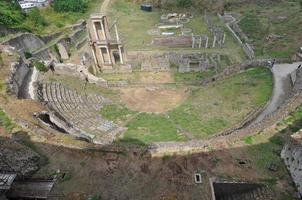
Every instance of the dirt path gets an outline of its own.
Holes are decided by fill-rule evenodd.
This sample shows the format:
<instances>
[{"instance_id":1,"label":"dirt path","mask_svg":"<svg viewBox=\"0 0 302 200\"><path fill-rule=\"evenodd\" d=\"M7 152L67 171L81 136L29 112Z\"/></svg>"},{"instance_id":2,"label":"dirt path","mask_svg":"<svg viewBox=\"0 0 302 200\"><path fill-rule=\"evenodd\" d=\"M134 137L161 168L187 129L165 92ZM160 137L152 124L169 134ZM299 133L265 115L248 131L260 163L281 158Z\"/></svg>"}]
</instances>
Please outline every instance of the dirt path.
<instances>
[{"instance_id":1,"label":"dirt path","mask_svg":"<svg viewBox=\"0 0 302 200\"><path fill-rule=\"evenodd\" d=\"M104 2L102 4L101 9L101 13L105 15L107 14L108 8L111 0L104 0Z\"/></svg>"},{"instance_id":2,"label":"dirt path","mask_svg":"<svg viewBox=\"0 0 302 200\"><path fill-rule=\"evenodd\" d=\"M274 86L272 99L266 109L257 117L253 123L257 123L263 120L266 116L271 114L279 108L284 102L288 96L291 90L291 84L290 75L293 71L297 69L297 66L302 63L294 63L290 64L276 64L272 69L273 74L274 78Z\"/></svg>"}]
</instances>

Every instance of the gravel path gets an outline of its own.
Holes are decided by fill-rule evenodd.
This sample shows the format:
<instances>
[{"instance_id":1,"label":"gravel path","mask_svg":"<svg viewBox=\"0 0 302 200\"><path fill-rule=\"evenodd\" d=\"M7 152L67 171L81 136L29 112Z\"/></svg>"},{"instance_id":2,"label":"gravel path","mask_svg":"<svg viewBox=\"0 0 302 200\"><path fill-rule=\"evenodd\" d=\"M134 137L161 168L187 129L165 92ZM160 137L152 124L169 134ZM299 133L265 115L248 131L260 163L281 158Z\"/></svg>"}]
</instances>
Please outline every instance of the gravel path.
<instances>
[{"instance_id":1,"label":"gravel path","mask_svg":"<svg viewBox=\"0 0 302 200\"><path fill-rule=\"evenodd\" d=\"M257 123L263 120L266 116L271 114L279 108L286 99L291 91L292 87L291 84L290 75L293 71L297 69L297 66L302 63L300 62L296 62L298 63L286 64L275 64L273 68L272 67L272 71L274 78L274 84L273 95L269 104L263 112L257 117L253 123Z\"/></svg>"}]
</instances>

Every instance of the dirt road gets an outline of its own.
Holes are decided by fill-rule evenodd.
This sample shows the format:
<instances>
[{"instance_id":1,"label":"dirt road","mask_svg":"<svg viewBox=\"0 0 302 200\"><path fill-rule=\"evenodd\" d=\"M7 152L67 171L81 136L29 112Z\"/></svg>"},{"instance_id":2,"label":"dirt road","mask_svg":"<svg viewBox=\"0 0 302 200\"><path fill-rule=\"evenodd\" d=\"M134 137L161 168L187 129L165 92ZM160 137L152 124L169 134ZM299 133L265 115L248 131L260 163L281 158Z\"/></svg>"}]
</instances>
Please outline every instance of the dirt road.
<instances>
[{"instance_id":1,"label":"dirt road","mask_svg":"<svg viewBox=\"0 0 302 200\"><path fill-rule=\"evenodd\" d=\"M107 14L107 11L111 0L104 0L104 2L102 4L101 9L101 13L105 15Z\"/></svg>"}]
</instances>

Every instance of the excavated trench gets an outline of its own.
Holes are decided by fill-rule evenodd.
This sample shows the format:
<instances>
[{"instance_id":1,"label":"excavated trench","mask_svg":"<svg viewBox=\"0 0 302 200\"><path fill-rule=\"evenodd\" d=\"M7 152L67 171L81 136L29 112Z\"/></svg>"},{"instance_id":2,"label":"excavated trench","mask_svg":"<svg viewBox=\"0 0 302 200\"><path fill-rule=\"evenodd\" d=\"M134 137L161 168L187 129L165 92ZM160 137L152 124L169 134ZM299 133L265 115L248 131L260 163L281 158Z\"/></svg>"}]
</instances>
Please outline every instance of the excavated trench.
<instances>
[{"instance_id":1,"label":"excavated trench","mask_svg":"<svg viewBox=\"0 0 302 200\"><path fill-rule=\"evenodd\" d=\"M68 132L62 128L61 128L51 121L50 118L49 114L45 113L41 113L37 115L37 119L44 123L46 125L53 129L65 134L68 134Z\"/></svg>"},{"instance_id":2,"label":"excavated trench","mask_svg":"<svg viewBox=\"0 0 302 200\"><path fill-rule=\"evenodd\" d=\"M230 200L234 200L238 199L243 200L250 200L263 199L264 196L266 192L265 193L265 188L263 185L251 183L246 183L226 182L213 182L213 185L215 200L226 200L224 199Z\"/></svg>"}]
</instances>

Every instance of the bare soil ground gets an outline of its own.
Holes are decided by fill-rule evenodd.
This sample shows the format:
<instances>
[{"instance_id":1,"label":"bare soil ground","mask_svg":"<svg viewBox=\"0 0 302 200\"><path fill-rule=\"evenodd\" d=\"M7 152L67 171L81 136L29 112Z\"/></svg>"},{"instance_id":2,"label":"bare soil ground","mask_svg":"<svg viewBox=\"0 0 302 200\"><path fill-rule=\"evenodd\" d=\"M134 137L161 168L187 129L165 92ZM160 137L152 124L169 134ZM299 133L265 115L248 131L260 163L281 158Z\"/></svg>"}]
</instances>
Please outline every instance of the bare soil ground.
<instances>
[{"instance_id":1,"label":"bare soil ground","mask_svg":"<svg viewBox=\"0 0 302 200\"><path fill-rule=\"evenodd\" d=\"M190 93L185 88L177 89L169 89L153 87L139 88L134 87L130 88L121 89L121 98L122 102L126 104L129 108L138 111L145 112L164 113L174 108L184 102Z\"/></svg>"},{"instance_id":2,"label":"bare soil ground","mask_svg":"<svg viewBox=\"0 0 302 200\"><path fill-rule=\"evenodd\" d=\"M140 82L148 84L151 83L149 84L155 83L159 84L170 83L174 83L174 80L171 74L171 72L149 72L145 73L140 73L139 78Z\"/></svg>"}]
</instances>

